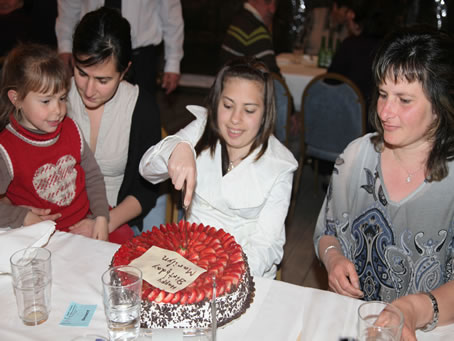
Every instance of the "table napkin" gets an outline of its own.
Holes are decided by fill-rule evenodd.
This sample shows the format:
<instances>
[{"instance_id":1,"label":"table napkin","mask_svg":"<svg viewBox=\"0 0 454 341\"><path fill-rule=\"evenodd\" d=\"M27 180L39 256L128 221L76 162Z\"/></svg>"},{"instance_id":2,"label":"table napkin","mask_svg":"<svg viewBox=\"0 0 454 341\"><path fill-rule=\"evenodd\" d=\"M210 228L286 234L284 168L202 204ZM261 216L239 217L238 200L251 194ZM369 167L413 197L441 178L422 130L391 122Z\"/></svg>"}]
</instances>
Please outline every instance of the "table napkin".
<instances>
[{"instance_id":1,"label":"table napkin","mask_svg":"<svg viewBox=\"0 0 454 341\"><path fill-rule=\"evenodd\" d=\"M48 220L33 225L12 229L7 229L3 231L0 231L0 271L7 272L11 272L9 259L14 252L27 247L42 247L46 245L55 229L55 222Z\"/></svg>"}]
</instances>

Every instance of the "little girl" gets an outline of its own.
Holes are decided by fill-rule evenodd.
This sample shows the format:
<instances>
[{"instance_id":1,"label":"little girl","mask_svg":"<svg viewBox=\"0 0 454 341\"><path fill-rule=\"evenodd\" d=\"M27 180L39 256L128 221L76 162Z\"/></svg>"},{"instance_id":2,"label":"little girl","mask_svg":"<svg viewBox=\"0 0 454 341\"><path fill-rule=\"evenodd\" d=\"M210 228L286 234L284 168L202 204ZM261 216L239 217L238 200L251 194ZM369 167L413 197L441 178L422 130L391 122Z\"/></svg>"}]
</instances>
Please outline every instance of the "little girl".
<instances>
[{"instance_id":1,"label":"little girl","mask_svg":"<svg viewBox=\"0 0 454 341\"><path fill-rule=\"evenodd\" d=\"M0 89L0 198L0 227L12 227L27 226L47 219L56 220L58 230L69 231L72 226L84 220L85 230L77 229L78 233L94 238L108 240L108 205L103 177L93 156L76 124L66 116L66 96L69 89L69 76L63 63L55 52L47 47L34 44L18 46L9 53L3 68Z\"/></svg>"}]
</instances>

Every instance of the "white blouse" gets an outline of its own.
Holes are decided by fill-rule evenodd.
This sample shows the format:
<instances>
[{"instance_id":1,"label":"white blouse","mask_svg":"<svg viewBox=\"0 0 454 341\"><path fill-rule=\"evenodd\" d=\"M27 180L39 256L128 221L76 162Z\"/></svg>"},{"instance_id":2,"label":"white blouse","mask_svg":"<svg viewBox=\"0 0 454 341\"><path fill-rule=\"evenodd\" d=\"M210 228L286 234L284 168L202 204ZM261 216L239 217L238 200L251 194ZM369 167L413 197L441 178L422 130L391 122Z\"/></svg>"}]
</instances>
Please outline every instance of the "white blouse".
<instances>
[{"instance_id":1,"label":"white blouse","mask_svg":"<svg viewBox=\"0 0 454 341\"><path fill-rule=\"evenodd\" d=\"M254 159L261 148L258 148L226 175L222 176L221 147L219 142L212 157L209 150L203 151L196 160L197 172L197 183L188 216L189 221L221 228L234 236L245 252L253 275L274 278L277 266L282 261L285 238L285 227L284 223L287 213L291 194L293 174L298 165L292 154L275 137L270 136L266 153L258 161ZM188 110L198 118L174 135L166 138L146 152L141 161L139 171L144 178L154 184L168 179L167 161L172 151L179 142L186 142L194 147L204 131L206 123L206 109L198 106L188 106Z\"/></svg>"},{"instance_id":2,"label":"white blouse","mask_svg":"<svg viewBox=\"0 0 454 341\"><path fill-rule=\"evenodd\" d=\"M114 208L117 204L117 198L123 179L127 161L131 127L132 117L139 93L139 87L123 81L120 84L113 98L105 104L102 116L94 155L104 177L109 205ZM68 95L68 115L78 123L86 140L90 137L90 120L84 105L75 85L74 79L72 79L71 89Z\"/></svg>"}]
</instances>

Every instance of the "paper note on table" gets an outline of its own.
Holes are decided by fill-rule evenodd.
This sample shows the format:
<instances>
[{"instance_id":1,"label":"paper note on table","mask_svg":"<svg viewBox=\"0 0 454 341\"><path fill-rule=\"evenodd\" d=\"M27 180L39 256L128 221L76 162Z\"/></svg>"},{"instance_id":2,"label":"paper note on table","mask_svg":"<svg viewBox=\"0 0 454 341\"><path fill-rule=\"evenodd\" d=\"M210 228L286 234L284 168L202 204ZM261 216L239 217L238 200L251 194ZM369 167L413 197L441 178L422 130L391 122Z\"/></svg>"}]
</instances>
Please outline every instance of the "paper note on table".
<instances>
[{"instance_id":1,"label":"paper note on table","mask_svg":"<svg viewBox=\"0 0 454 341\"><path fill-rule=\"evenodd\" d=\"M64 326L82 326L87 327L91 320L96 309L97 305L84 305L73 302L71 302L60 324Z\"/></svg>"},{"instance_id":2,"label":"paper note on table","mask_svg":"<svg viewBox=\"0 0 454 341\"><path fill-rule=\"evenodd\" d=\"M183 289L196 280L206 270L197 266L176 252L160 248L156 246L153 246L141 256L133 260L130 265L137 267L142 270L143 275L143 279L152 285L160 289L170 293L174 293Z\"/></svg>"}]
</instances>

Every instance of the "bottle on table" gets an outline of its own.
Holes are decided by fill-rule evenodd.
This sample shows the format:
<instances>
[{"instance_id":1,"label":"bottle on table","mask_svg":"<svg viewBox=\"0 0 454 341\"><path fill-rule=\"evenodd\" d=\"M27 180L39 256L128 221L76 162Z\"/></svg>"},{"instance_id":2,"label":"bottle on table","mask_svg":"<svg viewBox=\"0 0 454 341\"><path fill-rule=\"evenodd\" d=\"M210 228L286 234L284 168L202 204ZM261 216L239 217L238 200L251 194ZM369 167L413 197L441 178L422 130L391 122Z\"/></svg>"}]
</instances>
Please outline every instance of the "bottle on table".
<instances>
[{"instance_id":1,"label":"bottle on table","mask_svg":"<svg viewBox=\"0 0 454 341\"><path fill-rule=\"evenodd\" d=\"M333 46L333 39L331 35L330 34L328 41L328 45L325 54L324 67L328 69L331 64L334 53Z\"/></svg>"}]
</instances>

